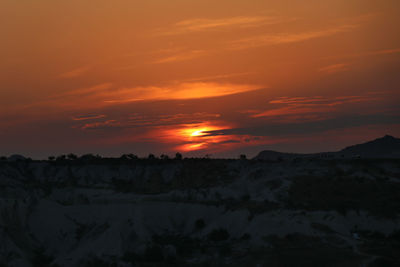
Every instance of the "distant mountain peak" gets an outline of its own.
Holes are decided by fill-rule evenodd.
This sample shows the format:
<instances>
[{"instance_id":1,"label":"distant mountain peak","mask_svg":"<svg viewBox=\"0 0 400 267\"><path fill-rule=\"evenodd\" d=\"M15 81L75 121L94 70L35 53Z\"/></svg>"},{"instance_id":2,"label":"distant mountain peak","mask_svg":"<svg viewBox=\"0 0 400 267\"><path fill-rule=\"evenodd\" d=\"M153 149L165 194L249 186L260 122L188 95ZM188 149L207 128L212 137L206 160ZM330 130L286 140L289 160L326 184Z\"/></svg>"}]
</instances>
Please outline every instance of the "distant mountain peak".
<instances>
[{"instance_id":1,"label":"distant mountain peak","mask_svg":"<svg viewBox=\"0 0 400 267\"><path fill-rule=\"evenodd\" d=\"M386 135L382 138L380 139L384 139L391 140L396 139L396 138L390 135Z\"/></svg>"},{"instance_id":2,"label":"distant mountain peak","mask_svg":"<svg viewBox=\"0 0 400 267\"><path fill-rule=\"evenodd\" d=\"M396 157L400 156L400 139L394 137L389 135L385 135L384 137L380 138L361 144L350 146L340 151L342 153L362 156L363 157Z\"/></svg>"},{"instance_id":3,"label":"distant mountain peak","mask_svg":"<svg viewBox=\"0 0 400 267\"><path fill-rule=\"evenodd\" d=\"M300 157L339 158L400 158L400 139L389 135L384 136L371 141L360 144L349 146L337 152L316 153L312 154L306 154L284 153L268 150L263 151L258 154L254 159L276 159L280 158L285 159L291 159Z\"/></svg>"},{"instance_id":4,"label":"distant mountain peak","mask_svg":"<svg viewBox=\"0 0 400 267\"><path fill-rule=\"evenodd\" d=\"M367 142L363 144L359 144L361 145L365 145L369 144L385 142L386 143L390 142L391 143L399 143L400 141L400 139L392 136L390 135L386 135L382 137L374 140L372 141Z\"/></svg>"}]
</instances>

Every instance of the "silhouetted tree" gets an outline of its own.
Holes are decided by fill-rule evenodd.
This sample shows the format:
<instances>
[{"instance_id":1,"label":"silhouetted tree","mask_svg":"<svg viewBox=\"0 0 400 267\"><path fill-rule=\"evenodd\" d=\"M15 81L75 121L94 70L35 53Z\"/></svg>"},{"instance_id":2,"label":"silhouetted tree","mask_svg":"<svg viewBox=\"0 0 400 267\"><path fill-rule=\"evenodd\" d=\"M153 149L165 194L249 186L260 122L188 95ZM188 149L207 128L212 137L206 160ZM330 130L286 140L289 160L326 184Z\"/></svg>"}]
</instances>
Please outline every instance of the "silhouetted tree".
<instances>
[{"instance_id":1,"label":"silhouetted tree","mask_svg":"<svg viewBox=\"0 0 400 267\"><path fill-rule=\"evenodd\" d=\"M205 227L205 223L203 219L199 219L195 221L195 229L197 230L201 230Z\"/></svg>"},{"instance_id":2,"label":"silhouetted tree","mask_svg":"<svg viewBox=\"0 0 400 267\"><path fill-rule=\"evenodd\" d=\"M152 159L152 160L156 158L154 154L149 154L148 157L148 159Z\"/></svg>"},{"instance_id":3,"label":"silhouetted tree","mask_svg":"<svg viewBox=\"0 0 400 267\"><path fill-rule=\"evenodd\" d=\"M67 155L67 158L70 160L77 160L78 158L79 157L74 154L71 153Z\"/></svg>"},{"instance_id":4,"label":"silhouetted tree","mask_svg":"<svg viewBox=\"0 0 400 267\"><path fill-rule=\"evenodd\" d=\"M48 159L50 161L54 161L55 159L55 157L53 156L49 156Z\"/></svg>"},{"instance_id":5,"label":"silhouetted tree","mask_svg":"<svg viewBox=\"0 0 400 267\"><path fill-rule=\"evenodd\" d=\"M182 160L182 154L178 152L177 154L176 152L175 159L178 160Z\"/></svg>"},{"instance_id":6,"label":"silhouetted tree","mask_svg":"<svg viewBox=\"0 0 400 267\"><path fill-rule=\"evenodd\" d=\"M165 154L163 154L159 157L163 160L168 160L169 158L169 156Z\"/></svg>"},{"instance_id":7,"label":"silhouetted tree","mask_svg":"<svg viewBox=\"0 0 400 267\"><path fill-rule=\"evenodd\" d=\"M56 160L57 161L61 161L66 160L66 155L61 155L57 157Z\"/></svg>"},{"instance_id":8,"label":"silhouetted tree","mask_svg":"<svg viewBox=\"0 0 400 267\"><path fill-rule=\"evenodd\" d=\"M129 160L129 158L127 154L122 154L124 155L120 156L120 159L123 160Z\"/></svg>"},{"instance_id":9,"label":"silhouetted tree","mask_svg":"<svg viewBox=\"0 0 400 267\"><path fill-rule=\"evenodd\" d=\"M247 158L245 154L241 154L239 158L241 159L239 160L246 160Z\"/></svg>"},{"instance_id":10,"label":"silhouetted tree","mask_svg":"<svg viewBox=\"0 0 400 267\"><path fill-rule=\"evenodd\" d=\"M228 239L229 239L230 235L229 235L228 231L222 228L218 228L220 229L215 229L210 232L208 236L208 239L215 242L224 241Z\"/></svg>"},{"instance_id":11,"label":"silhouetted tree","mask_svg":"<svg viewBox=\"0 0 400 267\"><path fill-rule=\"evenodd\" d=\"M134 154L128 154L126 155L128 159L133 160L138 159L138 156Z\"/></svg>"},{"instance_id":12,"label":"silhouetted tree","mask_svg":"<svg viewBox=\"0 0 400 267\"><path fill-rule=\"evenodd\" d=\"M79 159L85 161L96 160L94 159L102 158L98 155L96 156L92 154L84 154L86 155L82 155Z\"/></svg>"}]
</instances>

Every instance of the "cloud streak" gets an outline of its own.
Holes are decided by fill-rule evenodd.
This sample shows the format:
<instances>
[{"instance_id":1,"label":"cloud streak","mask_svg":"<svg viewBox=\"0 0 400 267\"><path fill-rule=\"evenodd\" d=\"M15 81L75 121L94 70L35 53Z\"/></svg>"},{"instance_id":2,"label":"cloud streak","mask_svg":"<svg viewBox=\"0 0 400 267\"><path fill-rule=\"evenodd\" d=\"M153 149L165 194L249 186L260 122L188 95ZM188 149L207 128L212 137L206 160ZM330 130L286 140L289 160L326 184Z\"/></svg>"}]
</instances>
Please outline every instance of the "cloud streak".
<instances>
[{"instance_id":1,"label":"cloud streak","mask_svg":"<svg viewBox=\"0 0 400 267\"><path fill-rule=\"evenodd\" d=\"M277 121L284 122L316 121L323 120L333 117L334 112L338 111L338 106L349 104L365 102L372 102L381 98L373 94L368 95L329 97L316 96L312 97L282 97L269 101L269 104L280 105L280 107L263 110L254 110L246 111L251 118L266 118Z\"/></svg>"},{"instance_id":2,"label":"cloud streak","mask_svg":"<svg viewBox=\"0 0 400 267\"><path fill-rule=\"evenodd\" d=\"M338 56L334 56L324 57L324 59L341 58L341 59L352 58L360 58L376 56L390 55L395 54L399 54L400 52L400 48L394 48L392 49L384 49L371 51L360 53L356 53Z\"/></svg>"},{"instance_id":3,"label":"cloud streak","mask_svg":"<svg viewBox=\"0 0 400 267\"><path fill-rule=\"evenodd\" d=\"M359 26L358 24L347 24L323 30L302 32L303 33L285 33L265 34L237 40L230 42L231 49L236 50L246 49L260 47L264 46L294 43L306 41L319 38L327 37L342 33L351 32Z\"/></svg>"},{"instance_id":4,"label":"cloud streak","mask_svg":"<svg viewBox=\"0 0 400 267\"><path fill-rule=\"evenodd\" d=\"M185 61L197 58L202 56L207 53L203 50L192 50L190 51L186 51L167 56L164 57L151 62L153 64L161 64L177 62Z\"/></svg>"},{"instance_id":5,"label":"cloud streak","mask_svg":"<svg viewBox=\"0 0 400 267\"><path fill-rule=\"evenodd\" d=\"M161 87L147 87L125 88L116 90L111 93L109 92L98 92L104 100L104 103L110 104L127 103L129 102L146 101L175 100L196 99L226 96L260 89L260 87L255 85L232 84L224 83L199 82L195 83L184 83Z\"/></svg>"},{"instance_id":6,"label":"cloud streak","mask_svg":"<svg viewBox=\"0 0 400 267\"><path fill-rule=\"evenodd\" d=\"M83 75L89 71L92 68L88 66L84 66L66 72L59 75L58 77L63 79L67 79L79 77Z\"/></svg>"},{"instance_id":7,"label":"cloud streak","mask_svg":"<svg viewBox=\"0 0 400 267\"><path fill-rule=\"evenodd\" d=\"M158 35L177 35L184 34L207 31L214 30L221 30L230 28L234 27L236 28L240 28L259 27L265 25L277 24L286 20L282 18L274 16L237 16L235 17L222 18L214 19L206 18L190 19L177 22L168 29L162 29L157 32Z\"/></svg>"},{"instance_id":8,"label":"cloud streak","mask_svg":"<svg viewBox=\"0 0 400 267\"><path fill-rule=\"evenodd\" d=\"M119 116L118 118L113 119L94 122L89 122L83 121L74 126L74 128L79 128L85 130L96 130L108 128L125 128L148 127L153 127L166 126L188 124L196 124L205 121L215 120L219 119L221 115L219 114L200 112L194 113L183 113L163 115L158 115L132 114L123 117Z\"/></svg>"},{"instance_id":9,"label":"cloud streak","mask_svg":"<svg viewBox=\"0 0 400 267\"><path fill-rule=\"evenodd\" d=\"M337 63L339 64L334 64L323 67L318 69L319 72L328 73L326 74L331 74L339 72L347 71L349 69L349 65L351 64L345 63Z\"/></svg>"},{"instance_id":10,"label":"cloud streak","mask_svg":"<svg viewBox=\"0 0 400 267\"><path fill-rule=\"evenodd\" d=\"M91 120L100 119L106 117L106 115L100 114L96 115L96 114L92 115L82 115L73 117L72 120L77 121L82 121Z\"/></svg>"}]
</instances>

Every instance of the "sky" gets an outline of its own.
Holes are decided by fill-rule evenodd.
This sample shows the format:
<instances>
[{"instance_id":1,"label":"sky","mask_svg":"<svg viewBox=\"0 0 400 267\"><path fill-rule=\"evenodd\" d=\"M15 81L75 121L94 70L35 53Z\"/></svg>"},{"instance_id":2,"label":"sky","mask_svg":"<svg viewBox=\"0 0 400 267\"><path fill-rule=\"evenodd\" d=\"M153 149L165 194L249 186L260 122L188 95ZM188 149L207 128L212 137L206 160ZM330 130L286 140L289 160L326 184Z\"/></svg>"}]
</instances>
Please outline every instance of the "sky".
<instances>
[{"instance_id":1,"label":"sky","mask_svg":"<svg viewBox=\"0 0 400 267\"><path fill-rule=\"evenodd\" d=\"M90 153L111 156L132 153L140 156L181 153L186 156L237 157L242 153L252 157L264 149L303 153L339 150L351 144L364 142L386 135L400 136L400 2L396 0L288 0L190 0L112 0L59 0L1 0L0 8L0 155L21 154L36 158L71 153L80 155Z\"/></svg>"}]
</instances>

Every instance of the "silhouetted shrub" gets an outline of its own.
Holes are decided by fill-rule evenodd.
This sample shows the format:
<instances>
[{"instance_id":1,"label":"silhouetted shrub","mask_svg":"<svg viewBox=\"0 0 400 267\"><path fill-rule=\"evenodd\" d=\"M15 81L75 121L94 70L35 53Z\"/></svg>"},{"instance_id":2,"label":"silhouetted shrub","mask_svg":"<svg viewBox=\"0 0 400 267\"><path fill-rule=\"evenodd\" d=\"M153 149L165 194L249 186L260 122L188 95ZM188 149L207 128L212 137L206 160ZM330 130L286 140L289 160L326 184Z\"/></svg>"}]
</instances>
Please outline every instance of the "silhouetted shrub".
<instances>
[{"instance_id":1,"label":"silhouetted shrub","mask_svg":"<svg viewBox=\"0 0 400 267\"><path fill-rule=\"evenodd\" d=\"M283 182L281 179L272 179L274 180L270 180L265 183L265 184L268 188L272 190L276 190L278 188L282 186Z\"/></svg>"},{"instance_id":2,"label":"silhouetted shrub","mask_svg":"<svg viewBox=\"0 0 400 267\"><path fill-rule=\"evenodd\" d=\"M86 267L117 267L118 265L118 264L114 262L110 262L105 260L98 257L93 257L83 262L83 266Z\"/></svg>"},{"instance_id":3,"label":"silhouetted shrub","mask_svg":"<svg viewBox=\"0 0 400 267\"><path fill-rule=\"evenodd\" d=\"M84 162L92 162L98 160L102 159L101 158L101 156L97 155L96 156L92 154L87 154L83 155L78 159Z\"/></svg>"},{"instance_id":4,"label":"silhouetted shrub","mask_svg":"<svg viewBox=\"0 0 400 267\"><path fill-rule=\"evenodd\" d=\"M250 199L250 195L248 194L246 194L242 196L241 199L243 201L249 201Z\"/></svg>"},{"instance_id":5,"label":"silhouetted shrub","mask_svg":"<svg viewBox=\"0 0 400 267\"><path fill-rule=\"evenodd\" d=\"M67 158L70 160L77 160L78 158L78 156L74 154L71 153L67 155Z\"/></svg>"},{"instance_id":6,"label":"silhouetted shrub","mask_svg":"<svg viewBox=\"0 0 400 267\"><path fill-rule=\"evenodd\" d=\"M62 161L66 160L67 156L66 158L66 155L61 155L57 157L56 160L57 161Z\"/></svg>"},{"instance_id":7,"label":"silhouetted shrub","mask_svg":"<svg viewBox=\"0 0 400 267\"><path fill-rule=\"evenodd\" d=\"M240 239L244 241L250 240L251 239L251 235L249 233L245 233L245 235L244 233Z\"/></svg>"},{"instance_id":8,"label":"silhouetted shrub","mask_svg":"<svg viewBox=\"0 0 400 267\"><path fill-rule=\"evenodd\" d=\"M169 160L169 156L165 154L161 154L163 155L160 155L160 159L163 160Z\"/></svg>"},{"instance_id":9,"label":"silhouetted shrub","mask_svg":"<svg viewBox=\"0 0 400 267\"><path fill-rule=\"evenodd\" d=\"M144 255L144 260L150 262L161 262L164 260L162 248L160 246L156 245L149 245L146 249Z\"/></svg>"},{"instance_id":10,"label":"silhouetted shrub","mask_svg":"<svg viewBox=\"0 0 400 267\"><path fill-rule=\"evenodd\" d=\"M366 180L360 183L359 179L352 177L324 177L307 176L295 178L289 189L289 197L286 205L290 208L313 210L334 210L346 216L346 212L352 210L356 211L365 210L375 216L389 218L395 218L400 212L400 184L381 180Z\"/></svg>"},{"instance_id":11,"label":"silhouetted shrub","mask_svg":"<svg viewBox=\"0 0 400 267\"><path fill-rule=\"evenodd\" d=\"M195 229L197 230L201 230L205 227L205 223L203 219L197 219L195 222Z\"/></svg>"},{"instance_id":12,"label":"silhouetted shrub","mask_svg":"<svg viewBox=\"0 0 400 267\"><path fill-rule=\"evenodd\" d=\"M220 246L218 251L220 255L226 257L231 255L232 253L232 249L231 244L228 243L224 243L221 247Z\"/></svg>"},{"instance_id":13,"label":"silhouetted shrub","mask_svg":"<svg viewBox=\"0 0 400 267\"><path fill-rule=\"evenodd\" d=\"M215 229L210 232L208 236L208 239L214 242L218 242L228 240L230 236L227 230L222 228L218 228L220 229Z\"/></svg>"},{"instance_id":14,"label":"silhouetted shrub","mask_svg":"<svg viewBox=\"0 0 400 267\"><path fill-rule=\"evenodd\" d=\"M311 223L311 227L315 229L324 233L329 234L335 233L334 229L333 231L329 226L323 224L317 223Z\"/></svg>"},{"instance_id":15,"label":"silhouetted shrub","mask_svg":"<svg viewBox=\"0 0 400 267\"><path fill-rule=\"evenodd\" d=\"M43 248L39 248L41 249L37 249L34 253L34 256L31 262L32 266L35 267L56 267L59 266L51 263L55 260L54 259L52 256L46 255L46 254Z\"/></svg>"},{"instance_id":16,"label":"silhouetted shrub","mask_svg":"<svg viewBox=\"0 0 400 267\"><path fill-rule=\"evenodd\" d=\"M196 238L192 238L187 236L176 235L170 234L167 234L163 235L155 235L152 237L153 243L161 247L166 247L170 246L176 249L176 253L181 256L189 256L193 254L196 250L200 250L202 241Z\"/></svg>"},{"instance_id":17,"label":"silhouetted shrub","mask_svg":"<svg viewBox=\"0 0 400 267\"><path fill-rule=\"evenodd\" d=\"M122 160L135 160L139 158L135 155L133 154L124 154L119 158Z\"/></svg>"},{"instance_id":18,"label":"silhouetted shrub","mask_svg":"<svg viewBox=\"0 0 400 267\"><path fill-rule=\"evenodd\" d=\"M400 262L393 259L390 259L382 257L378 257L369 264L368 267L398 267L400 263Z\"/></svg>"}]
</instances>

